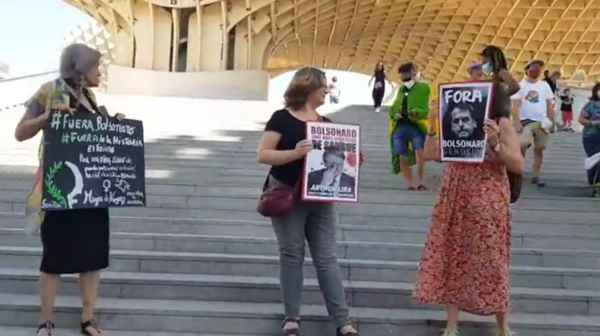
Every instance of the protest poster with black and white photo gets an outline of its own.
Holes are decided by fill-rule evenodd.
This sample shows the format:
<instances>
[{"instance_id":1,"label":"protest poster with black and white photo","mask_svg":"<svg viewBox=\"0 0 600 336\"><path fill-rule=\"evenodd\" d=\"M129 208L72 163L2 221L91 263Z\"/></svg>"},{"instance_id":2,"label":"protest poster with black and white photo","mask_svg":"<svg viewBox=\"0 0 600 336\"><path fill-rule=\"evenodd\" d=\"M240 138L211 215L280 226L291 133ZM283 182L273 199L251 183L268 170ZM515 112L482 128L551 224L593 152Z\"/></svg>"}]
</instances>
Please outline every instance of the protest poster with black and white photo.
<instances>
[{"instance_id":1,"label":"protest poster with black and white photo","mask_svg":"<svg viewBox=\"0 0 600 336\"><path fill-rule=\"evenodd\" d=\"M347 202L356 203L359 199L359 175L360 127L356 125L326 123L321 122L307 122L307 139L313 143L313 150L306 155L303 178L302 199L308 201L339 202Z\"/></svg>"},{"instance_id":2,"label":"protest poster with black and white photo","mask_svg":"<svg viewBox=\"0 0 600 336\"><path fill-rule=\"evenodd\" d=\"M483 162L487 144L487 136L484 131L484 121L488 118L492 97L493 82L467 82L463 83L440 84L439 89L439 109L441 158L442 162Z\"/></svg>"}]
</instances>

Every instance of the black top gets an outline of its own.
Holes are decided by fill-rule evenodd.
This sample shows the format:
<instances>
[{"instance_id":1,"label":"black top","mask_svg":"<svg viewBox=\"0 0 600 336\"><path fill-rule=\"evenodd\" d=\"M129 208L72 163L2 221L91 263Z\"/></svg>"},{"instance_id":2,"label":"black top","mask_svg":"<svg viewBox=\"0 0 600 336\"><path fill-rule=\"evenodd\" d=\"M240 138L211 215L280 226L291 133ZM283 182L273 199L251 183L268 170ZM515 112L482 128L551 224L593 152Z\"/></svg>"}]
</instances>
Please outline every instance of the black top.
<instances>
[{"instance_id":1,"label":"black top","mask_svg":"<svg viewBox=\"0 0 600 336\"><path fill-rule=\"evenodd\" d=\"M557 88L556 81L548 77L544 78L544 79L549 85L553 93L555 93Z\"/></svg>"},{"instance_id":2,"label":"black top","mask_svg":"<svg viewBox=\"0 0 600 336\"><path fill-rule=\"evenodd\" d=\"M565 111L570 112L572 111L572 103L569 104L562 102L561 105L561 111ZM568 98L572 98L572 97L564 95L560 96L561 100L567 100ZM570 101L572 102L572 100Z\"/></svg>"},{"instance_id":3,"label":"black top","mask_svg":"<svg viewBox=\"0 0 600 336\"><path fill-rule=\"evenodd\" d=\"M275 111L265 126L265 131L273 131L282 135L277 145L276 150L295 150L296 144L307 137L306 132L307 131L306 122L300 120L295 117L286 109ZM278 166L272 166L269 173L277 180L289 186L294 186L301 177L303 170L304 162L303 158ZM323 116L323 122L331 122L331 120Z\"/></svg>"},{"instance_id":4,"label":"black top","mask_svg":"<svg viewBox=\"0 0 600 336\"><path fill-rule=\"evenodd\" d=\"M409 119L408 102L408 96L411 90L411 88L409 88L403 85L400 90L400 94L404 94L404 98L402 102L401 113L403 117L403 118L398 120L398 125L401 124L406 124L414 126L416 126L416 124Z\"/></svg>"},{"instance_id":5,"label":"black top","mask_svg":"<svg viewBox=\"0 0 600 336\"><path fill-rule=\"evenodd\" d=\"M373 76L375 77L375 83L379 83L384 84L385 78L385 73L382 71L375 71Z\"/></svg>"}]
</instances>

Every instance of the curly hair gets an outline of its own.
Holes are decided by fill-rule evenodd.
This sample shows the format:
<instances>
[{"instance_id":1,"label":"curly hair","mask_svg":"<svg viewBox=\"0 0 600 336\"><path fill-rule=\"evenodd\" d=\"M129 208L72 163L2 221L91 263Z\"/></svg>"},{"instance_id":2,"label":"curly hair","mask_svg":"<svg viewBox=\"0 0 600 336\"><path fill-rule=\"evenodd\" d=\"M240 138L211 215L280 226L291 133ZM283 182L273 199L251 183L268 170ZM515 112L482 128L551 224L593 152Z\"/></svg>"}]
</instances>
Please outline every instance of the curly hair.
<instances>
[{"instance_id":1,"label":"curly hair","mask_svg":"<svg viewBox=\"0 0 600 336\"><path fill-rule=\"evenodd\" d=\"M503 52L499 47L492 45L487 45L482 51L480 55L490 60L490 62L495 72L502 70L508 70L507 62L505 56Z\"/></svg>"}]
</instances>

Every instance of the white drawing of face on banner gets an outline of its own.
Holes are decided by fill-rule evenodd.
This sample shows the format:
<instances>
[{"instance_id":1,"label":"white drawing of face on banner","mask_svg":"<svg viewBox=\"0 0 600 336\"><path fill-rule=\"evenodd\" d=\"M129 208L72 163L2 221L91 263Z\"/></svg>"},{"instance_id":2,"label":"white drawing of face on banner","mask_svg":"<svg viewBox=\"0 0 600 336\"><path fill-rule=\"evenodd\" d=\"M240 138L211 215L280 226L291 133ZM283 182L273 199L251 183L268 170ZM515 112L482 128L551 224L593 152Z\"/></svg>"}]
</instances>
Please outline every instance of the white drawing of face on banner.
<instances>
[{"instance_id":1,"label":"white drawing of face on banner","mask_svg":"<svg viewBox=\"0 0 600 336\"><path fill-rule=\"evenodd\" d=\"M69 161L65 161L65 165L70 168L73 174L74 178L74 186L71 192L67 193L67 200L70 209L74 205L78 203L76 197L82 193L83 189L83 177L77 166Z\"/></svg>"}]
</instances>

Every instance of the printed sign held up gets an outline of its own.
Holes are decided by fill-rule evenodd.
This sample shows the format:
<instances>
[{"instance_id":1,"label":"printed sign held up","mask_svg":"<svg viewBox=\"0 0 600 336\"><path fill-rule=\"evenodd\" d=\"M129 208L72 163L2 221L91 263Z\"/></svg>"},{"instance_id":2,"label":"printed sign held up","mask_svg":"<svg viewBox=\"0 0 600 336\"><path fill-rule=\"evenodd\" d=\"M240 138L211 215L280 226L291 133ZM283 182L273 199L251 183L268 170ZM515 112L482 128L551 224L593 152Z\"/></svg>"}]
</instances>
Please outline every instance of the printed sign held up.
<instances>
[{"instance_id":1,"label":"printed sign held up","mask_svg":"<svg viewBox=\"0 0 600 336\"><path fill-rule=\"evenodd\" d=\"M356 125L338 124L323 122L307 122L307 139L313 143L313 150L306 155L303 178L302 199L310 201L339 202L358 202L359 178L360 127Z\"/></svg>"},{"instance_id":2,"label":"printed sign held up","mask_svg":"<svg viewBox=\"0 0 600 336\"><path fill-rule=\"evenodd\" d=\"M441 158L443 162L483 162L487 145L487 137L483 129L484 121L488 118L492 97L493 82L466 82L462 83L443 84L439 86L439 109L440 131Z\"/></svg>"},{"instance_id":3,"label":"printed sign held up","mask_svg":"<svg viewBox=\"0 0 600 336\"><path fill-rule=\"evenodd\" d=\"M45 129L43 167L42 209L46 211L71 209L137 206L145 206L146 199L145 186L145 170L143 125L141 121L133 120L118 121L94 114L78 114L72 115L68 113L54 112L50 117L50 121Z\"/></svg>"}]
</instances>

